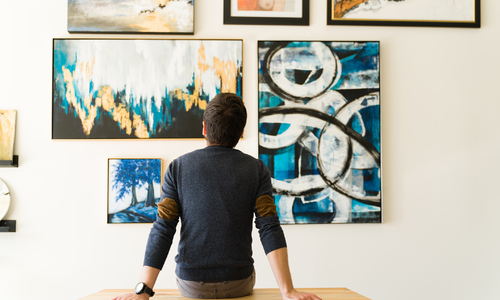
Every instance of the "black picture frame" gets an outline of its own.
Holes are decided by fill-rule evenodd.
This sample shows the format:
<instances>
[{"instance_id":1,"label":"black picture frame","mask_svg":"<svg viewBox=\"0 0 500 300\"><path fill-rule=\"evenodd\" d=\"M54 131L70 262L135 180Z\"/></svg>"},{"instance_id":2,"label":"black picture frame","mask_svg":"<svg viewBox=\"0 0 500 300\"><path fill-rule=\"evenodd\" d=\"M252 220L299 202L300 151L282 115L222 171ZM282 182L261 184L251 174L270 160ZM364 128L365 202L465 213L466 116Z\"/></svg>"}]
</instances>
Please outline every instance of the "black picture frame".
<instances>
[{"instance_id":1,"label":"black picture frame","mask_svg":"<svg viewBox=\"0 0 500 300\"><path fill-rule=\"evenodd\" d=\"M231 6L231 0L224 0L224 24L245 25L290 25L309 26L309 0L295 0L302 2L302 13L300 17L280 17L278 12L275 16L270 17L262 16L233 16Z\"/></svg>"},{"instance_id":2,"label":"black picture frame","mask_svg":"<svg viewBox=\"0 0 500 300\"><path fill-rule=\"evenodd\" d=\"M357 19L335 18L333 12L334 8L333 4L336 0L327 0L327 25L343 25L366 26L402 26L425 27L446 27L469 28L480 28L481 24L480 19L480 0L472 0L474 5L473 12L474 20L470 21L431 20L395 20L361 19Z\"/></svg>"},{"instance_id":3,"label":"black picture frame","mask_svg":"<svg viewBox=\"0 0 500 300\"><path fill-rule=\"evenodd\" d=\"M382 223L383 205L383 183L381 161L380 117L381 97L380 72L380 41L363 41L301 40L259 40L257 49L258 71L258 107L259 157L271 171L273 179L273 196L276 204L285 203L292 197L303 197L304 201L296 201L291 205L283 205L278 214L281 224ZM366 125L364 136L359 139L353 135L349 139L357 139L357 147L366 147L368 155L373 159L372 170L367 172L374 176L361 176L359 180L350 180L350 187L340 188L342 179L333 181L324 176L323 162L342 152L346 153L347 157L353 155L350 150L338 148L342 143L327 147L321 147L321 141L334 140L341 141L343 135L355 132L350 121L341 121L329 112L330 105L336 105L335 111L349 111L352 116L360 114L360 122ZM328 194L332 195L339 193L344 197L350 198L352 205L339 202L328 209L329 201L337 197L321 196ZM313 143L305 142L316 129L310 118L322 120L317 128L322 132ZM355 169L351 159L347 158L342 177L354 175ZM348 190L359 191L369 186L370 192L359 194L369 198L362 199ZM354 201L361 202L367 210L350 210L355 206ZM335 95L340 95L345 102L330 102ZM335 127L337 131L330 136L324 135L325 131ZM290 135L289 128L296 127L298 131ZM306 181L299 179L306 175L311 177ZM364 103L355 109L353 103ZM342 205L352 208L343 210ZM341 210L346 213L342 214L335 213ZM318 205L321 201L327 205ZM314 102L314 109L309 105ZM289 139L293 135L297 139Z\"/></svg>"}]
</instances>

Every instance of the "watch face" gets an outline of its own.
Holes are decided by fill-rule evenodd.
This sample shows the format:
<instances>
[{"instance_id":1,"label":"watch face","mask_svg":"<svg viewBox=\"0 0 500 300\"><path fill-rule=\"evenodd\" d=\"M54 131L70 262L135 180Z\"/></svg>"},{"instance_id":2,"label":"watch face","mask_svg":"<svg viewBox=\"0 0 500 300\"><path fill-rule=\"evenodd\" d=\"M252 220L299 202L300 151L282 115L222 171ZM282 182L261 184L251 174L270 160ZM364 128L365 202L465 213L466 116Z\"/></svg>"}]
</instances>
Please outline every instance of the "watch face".
<instances>
[{"instance_id":1,"label":"watch face","mask_svg":"<svg viewBox=\"0 0 500 300\"><path fill-rule=\"evenodd\" d=\"M145 283L140 282L136 285L135 290L136 294L138 294L142 292L143 292L144 284Z\"/></svg>"}]
</instances>

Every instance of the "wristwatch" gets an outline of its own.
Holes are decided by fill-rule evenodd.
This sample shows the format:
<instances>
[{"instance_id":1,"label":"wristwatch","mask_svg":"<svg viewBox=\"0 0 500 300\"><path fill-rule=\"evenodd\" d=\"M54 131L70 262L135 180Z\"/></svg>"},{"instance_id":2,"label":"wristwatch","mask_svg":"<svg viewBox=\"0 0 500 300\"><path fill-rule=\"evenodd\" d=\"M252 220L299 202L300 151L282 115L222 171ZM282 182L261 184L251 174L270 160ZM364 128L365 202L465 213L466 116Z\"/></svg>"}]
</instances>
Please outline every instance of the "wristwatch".
<instances>
[{"instance_id":1,"label":"wristwatch","mask_svg":"<svg viewBox=\"0 0 500 300\"><path fill-rule=\"evenodd\" d=\"M155 292L144 283L143 282L139 282L136 286L135 288L135 292L136 294L140 294L145 293L152 297L154 296Z\"/></svg>"}]
</instances>

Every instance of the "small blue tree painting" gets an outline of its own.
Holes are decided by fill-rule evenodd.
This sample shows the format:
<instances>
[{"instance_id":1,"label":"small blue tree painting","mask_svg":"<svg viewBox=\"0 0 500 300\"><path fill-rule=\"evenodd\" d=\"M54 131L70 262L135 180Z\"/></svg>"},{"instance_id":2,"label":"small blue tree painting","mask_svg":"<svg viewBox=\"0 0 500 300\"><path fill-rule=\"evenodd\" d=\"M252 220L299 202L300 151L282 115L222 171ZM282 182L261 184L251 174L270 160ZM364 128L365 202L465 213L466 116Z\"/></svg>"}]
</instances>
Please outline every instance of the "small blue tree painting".
<instances>
[{"instance_id":1,"label":"small blue tree painting","mask_svg":"<svg viewBox=\"0 0 500 300\"><path fill-rule=\"evenodd\" d=\"M162 169L162 163L161 159L108 159L108 223L152 223L156 219L157 211L157 204L160 200Z\"/></svg>"}]
</instances>

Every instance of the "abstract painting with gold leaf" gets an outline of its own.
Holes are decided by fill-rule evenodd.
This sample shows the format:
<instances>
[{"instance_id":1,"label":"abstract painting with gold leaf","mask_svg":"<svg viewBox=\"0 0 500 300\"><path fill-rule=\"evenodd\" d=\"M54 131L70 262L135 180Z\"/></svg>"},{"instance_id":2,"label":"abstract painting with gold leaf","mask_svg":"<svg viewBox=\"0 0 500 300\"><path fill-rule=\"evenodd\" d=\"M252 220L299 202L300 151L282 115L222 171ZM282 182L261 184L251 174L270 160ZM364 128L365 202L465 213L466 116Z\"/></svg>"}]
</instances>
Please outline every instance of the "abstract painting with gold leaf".
<instances>
[{"instance_id":1,"label":"abstract painting with gold leaf","mask_svg":"<svg viewBox=\"0 0 500 300\"><path fill-rule=\"evenodd\" d=\"M131 1L125 0L121 1L111 0L68 0L68 31L72 33L86 32L87 33L150 33L173 34L194 34L193 0L151 0Z\"/></svg>"},{"instance_id":2,"label":"abstract painting with gold leaf","mask_svg":"<svg viewBox=\"0 0 500 300\"><path fill-rule=\"evenodd\" d=\"M121 39L53 39L53 94L52 139L61 139L197 138L202 138L202 117L207 102L220 92L232 92L242 96L242 40L143 40Z\"/></svg>"}]
</instances>

